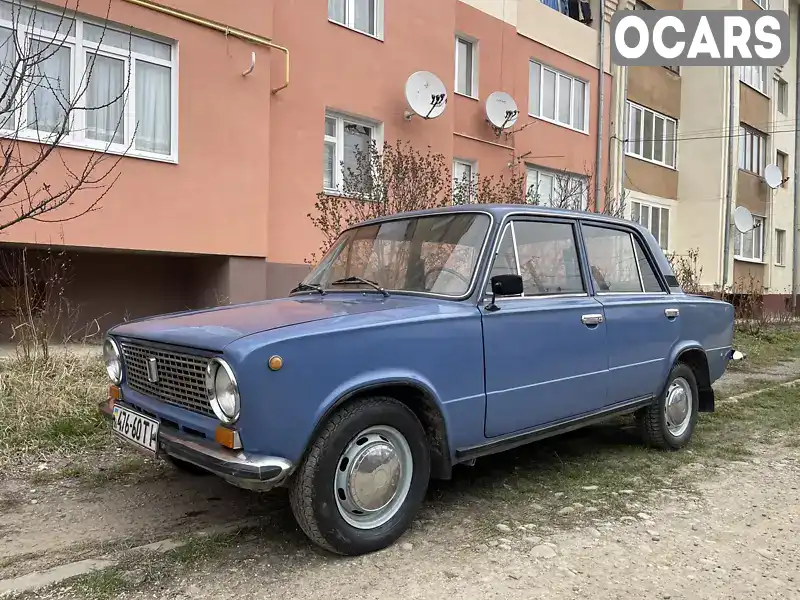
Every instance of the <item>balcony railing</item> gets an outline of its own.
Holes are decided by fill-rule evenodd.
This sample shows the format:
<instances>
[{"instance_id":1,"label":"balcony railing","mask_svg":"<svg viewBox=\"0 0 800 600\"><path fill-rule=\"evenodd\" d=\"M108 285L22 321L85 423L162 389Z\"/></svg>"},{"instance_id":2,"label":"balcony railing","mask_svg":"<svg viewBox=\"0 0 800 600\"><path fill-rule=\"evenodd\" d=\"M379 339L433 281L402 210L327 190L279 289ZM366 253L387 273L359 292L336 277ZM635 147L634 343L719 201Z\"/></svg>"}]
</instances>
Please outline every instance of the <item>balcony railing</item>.
<instances>
[{"instance_id":1,"label":"balcony railing","mask_svg":"<svg viewBox=\"0 0 800 600\"><path fill-rule=\"evenodd\" d=\"M589 0L539 0L545 5L564 14L573 19L591 26L592 20Z\"/></svg>"}]
</instances>

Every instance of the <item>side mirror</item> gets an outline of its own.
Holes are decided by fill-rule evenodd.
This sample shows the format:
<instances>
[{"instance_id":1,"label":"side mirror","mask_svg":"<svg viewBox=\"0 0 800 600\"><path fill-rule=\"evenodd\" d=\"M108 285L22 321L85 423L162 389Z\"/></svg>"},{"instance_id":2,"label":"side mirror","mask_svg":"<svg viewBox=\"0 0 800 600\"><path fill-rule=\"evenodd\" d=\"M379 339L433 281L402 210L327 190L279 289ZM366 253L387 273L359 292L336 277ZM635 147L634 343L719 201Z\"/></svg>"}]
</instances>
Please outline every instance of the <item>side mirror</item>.
<instances>
[{"instance_id":1,"label":"side mirror","mask_svg":"<svg viewBox=\"0 0 800 600\"><path fill-rule=\"evenodd\" d=\"M514 274L505 274L493 276L490 281L492 296L490 304L486 306L486 310L492 312L500 309L495 302L497 296L515 296L523 294L523 281L521 276Z\"/></svg>"}]
</instances>

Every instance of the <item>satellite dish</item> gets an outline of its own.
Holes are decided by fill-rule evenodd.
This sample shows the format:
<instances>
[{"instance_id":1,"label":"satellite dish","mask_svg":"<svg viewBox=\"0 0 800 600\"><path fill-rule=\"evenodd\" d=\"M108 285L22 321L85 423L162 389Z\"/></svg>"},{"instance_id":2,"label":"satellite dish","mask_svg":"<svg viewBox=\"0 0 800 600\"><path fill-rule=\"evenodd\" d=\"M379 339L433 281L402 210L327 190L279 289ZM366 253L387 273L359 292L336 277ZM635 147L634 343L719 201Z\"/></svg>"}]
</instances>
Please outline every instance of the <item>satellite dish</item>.
<instances>
[{"instance_id":1,"label":"satellite dish","mask_svg":"<svg viewBox=\"0 0 800 600\"><path fill-rule=\"evenodd\" d=\"M513 127L517 120L519 112L516 103L513 98L506 92L497 91L490 94L487 99L485 105L486 115L487 119L499 134L502 130Z\"/></svg>"},{"instance_id":2,"label":"satellite dish","mask_svg":"<svg viewBox=\"0 0 800 600\"><path fill-rule=\"evenodd\" d=\"M746 233L752 230L754 226L754 221L751 213L745 206L737 206L734 212L734 224L737 230L741 233Z\"/></svg>"},{"instance_id":3,"label":"satellite dish","mask_svg":"<svg viewBox=\"0 0 800 600\"><path fill-rule=\"evenodd\" d=\"M778 188L781 184L783 180L783 175L779 167L775 164L770 164L766 166L764 173L764 179L769 187L772 189Z\"/></svg>"},{"instance_id":4,"label":"satellite dish","mask_svg":"<svg viewBox=\"0 0 800 600\"><path fill-rule=\"evenodd\" d=\"M414 113L425 119L430 119L438 117L444 112L447 102L447 93L443 82L433 73L426 71L419 71L414 73L407 79L405 87L405 97L412 112L406 111L405 116L406 120L410 120Z\"/></svg>"}]
</instances>

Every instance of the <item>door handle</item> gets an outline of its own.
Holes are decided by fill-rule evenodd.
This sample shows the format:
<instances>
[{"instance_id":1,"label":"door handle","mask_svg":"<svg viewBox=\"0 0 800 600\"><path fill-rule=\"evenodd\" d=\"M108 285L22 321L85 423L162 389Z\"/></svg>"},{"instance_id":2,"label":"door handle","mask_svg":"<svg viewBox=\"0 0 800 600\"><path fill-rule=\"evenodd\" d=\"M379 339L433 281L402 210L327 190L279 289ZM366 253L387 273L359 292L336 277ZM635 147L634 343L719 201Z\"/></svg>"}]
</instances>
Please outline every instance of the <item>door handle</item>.
<instances>
[{"instance_id":1,"label":"door handle","mask_svg":"<svg viewBox=\"0 0 800 600\"><path fill-rule=\"evenodd\" d=\"M597 325L603 322L604 318L602 314L586 314L581 316L581 320L584 325L590 326Z\"/></svg>"},{"instance_id":2,"label":"door handle","mask_svg":"<svg viewBox=\"0 0 800 600\"><path fill-rule=\"evenodd\" d=\"M663 312L665 312L665 316L669 319L673 319L679 316L679 309L677 308L668 308Z\"/></svg>"}]
</instances>

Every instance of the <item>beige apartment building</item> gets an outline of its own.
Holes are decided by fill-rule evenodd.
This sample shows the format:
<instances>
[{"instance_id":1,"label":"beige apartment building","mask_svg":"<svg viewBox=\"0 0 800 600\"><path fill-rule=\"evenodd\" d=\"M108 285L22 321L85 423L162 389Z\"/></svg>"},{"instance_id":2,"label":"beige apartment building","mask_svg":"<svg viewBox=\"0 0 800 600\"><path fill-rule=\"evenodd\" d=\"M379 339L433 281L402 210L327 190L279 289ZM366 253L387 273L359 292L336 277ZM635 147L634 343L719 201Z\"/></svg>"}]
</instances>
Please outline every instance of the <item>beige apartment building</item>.
<instances>
[{"instance_id":1,"label":"beige apartment building","mask_svg":"<svg viewBox=\"0 0 800 600\"><path fill-rule=\"evenodd\" d=\"M761 10L766 9L789 11L791 26L791 58L785 66L777 68L733 67L614 67L614 97L625 101L615 101L612 149L616 161L612 169L619 187L625 190L628 216L647 226L667 251L685 255L697 250L703 288L710 290L724 286L735 290L762 289L766 307L775 311L791 304L794 263L796 184L795 178L798 3L790 0L631 0L628 7L636 10L717 9ZM739 206L745 206L752 213L756 227L743 235L734 228L732 215L726 222L726 212ZM773 191L764 180L764 168L775 163L784 175L781 185Z\"/></svg>"}]
</instances>

